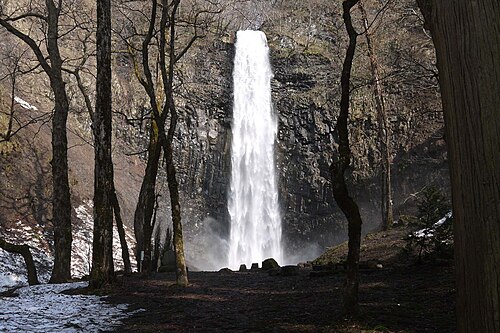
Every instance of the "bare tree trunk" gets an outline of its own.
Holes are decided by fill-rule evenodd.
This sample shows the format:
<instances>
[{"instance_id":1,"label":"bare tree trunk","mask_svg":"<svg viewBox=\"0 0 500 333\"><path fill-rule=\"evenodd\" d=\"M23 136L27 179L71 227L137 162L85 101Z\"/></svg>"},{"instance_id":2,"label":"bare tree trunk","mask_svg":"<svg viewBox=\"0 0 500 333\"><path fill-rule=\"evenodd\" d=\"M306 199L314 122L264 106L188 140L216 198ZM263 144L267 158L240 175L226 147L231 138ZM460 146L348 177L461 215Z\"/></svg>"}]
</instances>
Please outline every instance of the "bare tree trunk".
<instances>
[{"instance_id":1,"label":"bare tree trunk","mask_svg":"<svg viewBox=\"0 0 500 333\"><path fill-rule=\"evenodd\" d=\"M358 311L359 267L359 258L361 239L361 228L362 222L358 207L354 200L349 196L345 179L345 171L350 166L351 155L348 131L348 121L350 97L350 80L352 65L356 47L357 37L358 35L353 26L350 12L351 8L357 4L359 0L347 0L343 2L343 18L349 37L349 43L343 65L341 77L341 98L340 113L337 120L336 129L339 139L339 156L334 156L334 160L330 166L332 178L333 193L335 200L345 215L348 221L348 238L347 275L344 292L344 310L347 315L355 315Z\"/></svg>"},{"instance_id":2,"label":"bare tree trunk","mask_svg":"<svg viewBox=\"0 0 500 333\"><path fill-rule=\"evenodd\" d=\"M55 107L52 125L52 137L53 157L51 162L53 182L53 212L54 234L54 265L51 277L50 282L56 283L65 282L71 279L71 246L72 242L71 221L71 206L68 171L67 148L67 138L66 127L69 108L69 104L62 75L62 61L58 45L59 32L58 31L58 21L61 8L57 7L53 1L47 0L46 3L48 16L47 39L47 48L49 55L51 67L51 75L49 75L51 87L54 93Z\"/></svg>"},{"instance_id":3,"label":"bare tree trunk","mask_svg":"<svg viewBox=\"0 0 500 333\"><path fill-rule=\"evenodd\" d=\"M383 88L381 83L378 63L376 55L372 45L371 36L366 11L360 2L358 5L362 16L371 68L372 76L374 83L374 91L379 129L378 133L379 139L379 144L382 162L382 186L381 201L382 225L384 230L390 229L393 224L392 190L391 185L391 140L390 127L388 122L384 99L384 95Z\"/></svg>"},{"instance_id":4,"label":"bare tree trunk","mask_svg":"<svg viewBox=\"0 0 500 333\"><path fill-rule=\"evenodd\" d=\"M97 67L96 90L96 107L93 122L95 158L94 183L94 229L92 267L89 283L90 287L99 288L104 284L115 282L114 274L112 241L113 237L113 203L114 199L113 170L111 151L112 128L111 91L111 5L110 0L98 0L97 5Z\"/></svg>"},{"instance_id":5,"label":"bare tree trunk","mask_svg":"<svg viewBox=\"0 0 500 333\"><path fill-rule=\"evenodd\" d=\"M28 245L18 245L6 242L4 239L0 238L0 248L8 252L12 253L21 254L23 257L26 265L28 277L28 281L29 285L35 285L39 284L36 268L34 264L33 258L30 249Z\"/></svg>"},{"instance_id":6,"label":"bare tree trunk","mask_svg":"<svg viewBox=\"0 0 500 333\"><path fill-rule=\"evenodd\" d=\"M471 1L467 0L441 1L429 0L417 0L431 32L436 48L451 173L457 284L457 319L459 332L500 332L500 144L500 120L498 108L500 104L500 3L496 0Z\"/></svg>"},{"instance_id":7,"label":"bare tree trunk","mask_svg":"<svg viewBox=\"0 0 500 333\"><path fill-rule=\"evenodd\" d=\"M161 147L158 136L158 127L156 121L151 121L150 140L148 150L148 157L147 164L140 191L139 197L134 216L134 231L137 244L136 249L136 255L138 266L141 260L141 253L143 250L145 254L143 263L141 263L141 270L145 272L149 272L151 267L151 254L148 254L151 248L152 224L152 219L155 202L155 195L156 179L158 170L159 160L161 153Z\"/></svg>"},{"instance_id":8,"label":"bare tree trunk","mask_svg":"<svg viewBox=\"0 0 500 333\"><path fill-rule=\"evenodd\" d=\"M132 272L128 247L124 226L121 216L120 207L116 192L114 189L113 194L113 208L116 225L120 241L125 274L131 274Z\"/></svg>"}]
</instances>

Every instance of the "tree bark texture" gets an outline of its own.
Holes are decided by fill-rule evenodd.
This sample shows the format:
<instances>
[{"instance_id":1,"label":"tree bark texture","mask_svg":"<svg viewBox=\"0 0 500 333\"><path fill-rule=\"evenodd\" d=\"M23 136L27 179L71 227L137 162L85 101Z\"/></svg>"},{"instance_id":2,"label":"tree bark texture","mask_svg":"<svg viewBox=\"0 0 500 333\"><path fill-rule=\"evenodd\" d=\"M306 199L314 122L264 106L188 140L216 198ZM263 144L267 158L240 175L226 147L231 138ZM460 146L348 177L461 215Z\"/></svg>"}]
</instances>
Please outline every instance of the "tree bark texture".
<instances>
[{"instance_id":1,"label":"tree bark texture","mask_svg":"<svg viewBox=\"0 0 500 333\"><path fill-rule=\"evenodd\" d=\"M20 254L22 255L26 265L28 277L28 281L29 285L34 285L39 284L36 268L33 259L30 249L28 245L18 245L10 243L1 238L0 239L0 248L8 252L13 253Z\"/></svg>"},{"instance_id":2,"label":"tree bark texture","mask_svg":"<svg viewBox=\"0 0 500 333\"><path fill-rule=\"evenodd\" d=\"M349 42L341 74L341 98L340 113L337 120L336 129L339 139L338 156L334 156L334 160L330 166L334 198L338 205L345 215L348 221L348 239L347 275L344 292L344 310L347 315L353 315L357 313L358 309L359 267L359 258L361 239L361 228L362 222L358 206L348 192L345 177L345 171L350 166L351 154L348 131L348 121L350 98L350 79L353 59L354 57L358 35L353 26L350 11L360 0L347 0L343 2L343 18L349 38Z\"/></svg>"},{"instance_id":3,"label":"tree bark texture","mask_svg":"<svg viewBox=\"0 0 500 333\"><path fill-rule=\"evenodd\" d=\"M97 68L96 91L96 106L93 124L95 158L94 181L94 222L92 267L89 283L91 287L98 288L105 284L114 282L114 272L112 246L113 232L113 216L114 188L111 144L112 134L111 90L111 5L110 0L97 0Z\"/></svg>"},{"instance_id":4,"label":"tree bark texture","mask_svg":"<svg viewBox=\"0 0 500 333\"><path fill-rule=\"evenodd\" d=\"M120 241L125 274L131 274L132 272L128 247L123 221L121 217L120 205L117 197L116 190L113 190L113 210L117 229Z\"/></svg>"},{"instance_id":5,"label":"tree bark texture","mask_svg":"<svg viewBox=\"0 0 500 333\"><path fill-rule=\"evenodd\" d=\"M367 45L374 88L374 92L379 131L378 129L379 142L382 164L382 179L381 204L382 226L384 230L390 229L393 224L393 210L392 199L391 176L391 140L390 128L385 107L384 94L380 76L378 61L372 43L372 36L370 31L366 11L360 2L358 6L361 12Z\"/></svg>"},{"instance_id":6,"label":"tree bark texture","mask_svg":"<svg viewBox=\"0 0 500 333\"><path fill-rule=\"evenodd\" d=\"M457 316L459 332L500 332L500 111L500 2L493 0L474 1L468 0L439 1L431 0L418 0L428 28L430 28L436 49L443 105L451 175L457 283Z\"/></svg>"}]
</instances>

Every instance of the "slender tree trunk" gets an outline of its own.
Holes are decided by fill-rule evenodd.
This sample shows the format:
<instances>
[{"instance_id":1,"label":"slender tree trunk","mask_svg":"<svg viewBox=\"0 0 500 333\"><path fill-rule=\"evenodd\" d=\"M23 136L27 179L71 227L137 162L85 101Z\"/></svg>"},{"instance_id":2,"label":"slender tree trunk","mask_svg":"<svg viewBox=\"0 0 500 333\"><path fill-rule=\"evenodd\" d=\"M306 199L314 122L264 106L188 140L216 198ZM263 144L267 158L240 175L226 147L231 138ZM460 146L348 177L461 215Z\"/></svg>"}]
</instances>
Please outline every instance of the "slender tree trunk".
<instances>
[{"instance_id":1,"label":"slender tree trunk","mask_svg":"<svg viewBox=\"0 0 500 333\"><path fill-rule=\"evenodd\" d=\"M348 0L343 2L343 18L349 38L349 44L346 53L341 76L341 98L340 113L337 120L336 129L339 139L339 156L335 156L330 168L332 179L333 193L335 200L345 215L348 221L348 238L347 275L344 292L344 310L347 315L355 315L358 311L359 267L359 258L361 239L361 228L362 222L358 207L354 200L349 195L345 179L345 171L350 166L351 155L348 131L348 121L350 97L350 80L352 65L356 47L357 37L358 35L353 26L350 12L351 8L357 4L359 0Z\"/></svg>"},{"instance_id":2,"label":"slender tree trunk","mask_svg":"<svg viewBox=\"0 0 500 333\"><path fill-rule=\"evenodd\" d=\"M161 147L158 136L158 127L153 119L151 125L150 136L150 140L148 148L148 157L147 164L140 191L139 197L134 216L134 231L137 244L136 249L136 256L138 265L141 264L141 270L145 272L149 272L151 267L150 261L151 255L147 253L151 249L152 219L155 202L155 195L156 179L158 170L159 160L161 153ZM141 253L143 250L145 254L143 263L141 263Z\"/></svg>"},{"instance_id":3,"label":"slender tree trunk","mask_svg":"<svg viewBox=\"0 0 500 333\"><path fill-rule=\"evenodd\" d=\"M113 208L116 225L120 241L125 274L131 274L132 272L129 253L124 226L121 216L120 207L116 192L114 189L113 194Z\"/></svg>"},{"instance_id":4,"label":"slender tree trunk","mask_svg":"<svg viewBox=\"0 0 500 333\"><path fill-rule=\"evenodd\" d=\"M10 141L13 125L14 114L15 102L15 96L16 82L16 78L17 64L16 67L11 74L11 99L9 116L8 127L7 131L4 137L6 141Z\"/></svg>"},{"instance_id":5,"label":"slender tree trunk","mask_svg":"<svg viewBox=\"0 0 500 333\"><path fill-rule=\"evenodd\" d=\"M173 242L176 261L176 276L178 285L187 286L188 282L187 268L185 263L184 250L183 234L181 216L180 200L179 198L178 183L176 177L176 171L173 159L173 135L166 138L166 143L163 145L166 159L167 178L171 202L173 229ZM177 116L173 108L171 112L171 120L170 129L172 132L176 129Z\"/></svg>"},{"instance_id":6,"label":"slender tree trunk","mask_svg":"<svg viewBox=\"0 0 500 333\"><path fill-rule=\"evenodd\" d=\"M115 277L114 272L112 247L113 231L113 207L114 195L112 154L111 147L112 131L111 90L111 5L110 0L97 0L97 52L96 107L93 124L95 157L94 184L94 231L92 265L89 284L94 288L98 288L105 284L114 282Z\"/></svg>"},{"instance_id":7,"label":"slender tree trunk","mask_svg":"<svg viewBox=\"0 0 500 333\"><path fill-rule=\"evenodd\" d=\"M432 34L436 49L443 105L451 175L457 283L457 316L459 332L500 332L500 147L500 118L499 114L500 96L500 2L493 0L474 1L466 0L443 1L427 0L417 0Z\"/></svg>"},{"instance_id":8,"label":"slender tree trunk","mask_svg":"<svg viewBox=\"0 0 500 333\"><path fill-rule=\"evenodd\" d=\"M379 68L377 58L373 46L366 11L360 2L358 5L362 16L371 68L372 76L374 83L374 94L375 98L379 130L378 132L380 149L382 164L382 186L381 201L382 225L384 230L390 229L393 224L392 190L391 185L391 140L390 127L388 122L384 99L384 94L382 85L380 79Z\"/></svg>"},{"instance_id":9,"label":"slender tree trunk","mask_svg":"<svg viewBox=\"0 0 500 333\"><path fill-rule=\"evenodd\" d=\"M39 284L36 268L33 259L30 249L28 245L18 245L6 242L4 239L0 238L0 248L8 252L12 253L21 254L23 257L26 265L28 277L28 281L29 285L34 285Z\"/></svg>"}]
</instances>

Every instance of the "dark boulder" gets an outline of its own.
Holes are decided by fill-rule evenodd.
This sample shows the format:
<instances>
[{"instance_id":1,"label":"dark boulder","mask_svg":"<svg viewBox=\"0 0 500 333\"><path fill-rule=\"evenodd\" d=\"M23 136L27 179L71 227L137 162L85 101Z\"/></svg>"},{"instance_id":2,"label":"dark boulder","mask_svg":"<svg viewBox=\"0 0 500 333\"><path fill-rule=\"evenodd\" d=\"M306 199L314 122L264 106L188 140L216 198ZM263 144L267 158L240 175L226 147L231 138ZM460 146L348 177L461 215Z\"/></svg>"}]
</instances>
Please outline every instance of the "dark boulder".
<instances>
[{"instance_id":1,"label":"dark boulder","mask_svg":"<svg viewBox=\"0 0 500 333\"><path fill-rule=\"evenodd\" d=\"M265 271L272 270L270 269L278 268L280 267L276 260L272 258L268 258L262 262L262 269Z\"/></svg>"}]
</instances>

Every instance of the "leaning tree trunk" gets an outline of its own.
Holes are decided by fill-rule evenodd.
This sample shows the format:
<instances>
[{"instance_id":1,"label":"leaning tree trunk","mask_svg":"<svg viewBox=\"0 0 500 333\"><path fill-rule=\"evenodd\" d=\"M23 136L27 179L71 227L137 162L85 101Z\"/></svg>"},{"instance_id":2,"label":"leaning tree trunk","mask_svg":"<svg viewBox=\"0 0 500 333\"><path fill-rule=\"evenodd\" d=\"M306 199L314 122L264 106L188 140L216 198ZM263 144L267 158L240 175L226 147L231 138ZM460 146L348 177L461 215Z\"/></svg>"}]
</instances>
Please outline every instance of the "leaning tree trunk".
<instances>
[{"instance_id":1,"label":"leaning tree trunk","mask_svg":"<svg viewBox=\"0 0 500 333\"><path fill-rule=\"evenodd\" d=\"M471 1L467 0L441 1L429 0L418 0L419 4L431 31L436 49L450 163L455 241L455 257L457 280L457 319L459 332L500 332L500 147L500 118L499 113L500 95L500 3L496 0Z\"/></svg>"},{"instance_id":2,"label":"leaning tree trunk","mask_svg":"<svg viewBox=\"0 0 500 333\"><path fill-rule=\"evenodd\" d=\"M359 267L359 258L361 238L361 229L362 221L357 204L349 195L347 188L345 177L345 171L350 166L351 155L348 131L348 121L350 97L350 80L352 65L356 47L357 37L358 35L353 26L350 11L352 7L356 5L359 0L347 0L343 2L343 18L349 38L349 44L346 53L341 76L341 94L340 113L337 120L336 129L339 138L338 149L339 156L335 156L330 168L332 179L333 193L335 200L345 215L348 221L348 239L347 275L344 292L344 310L347 315L353 315L357 313L358 309Z\"/></svg>"},{"instance_id":3,"label":"leaning tree trunk","mask_svg":"<svg viewBox=\"0 0 500 333\"><path fill-rule=\"evenodd\" d=\"M382 221L382 226L384 230L390 229L393 224L393 210L392 199L391 176L391 141L390 128L387 117L385 105L383 88L381 83L378 62L372 43L372 36L370 31L366 11L360 2L359 7L362 17L370 62L374 88L375 101L378 121L378 132L379 142L382 164L382 189L381 193Z\"/></svg>"},{"instance_id":4,"label":"leaning tree trunk","mask_svg":"<svg viewBox=\"0 0 500 333\"><path fill-rule=\"evenodd\" d=\"M111 93L111 5L110 0L99 0L97 4L97 51L96 106L93 122L95 158L94 181L94 222L92 268L90 275L89 285L95 288L114 281L113 250L112 246L113 232L113 203L114 199L113 170L111 151L112 128Z\"/></svg>"},{"instance_id":5,"label":"leaning tree trunk","mask_svg":"<svg viewBox=\"0 0 500 333\"><path fill-rule=\"evenodd\" d=\"M115 189L113 192L113 210L117 229L120 241L125 274L131 274L132 272L128 247L123 221L121 217L120 205L117 196Z\"/></svg>"},{"instance_id":6,"label":"leaning tree trunk","mask_svg":"<svg viewBox=\"0 0 500 333\"><path fill-rule=\"evenodd\" d=\"M0 248L8 252L12 253L21 254L23 257L26 265L28 277L28 281L29 285L34 285L39 284L36 268L34 264L33 258L30 249L28 245L18 245L9 243L0 237Z\"/></svg>"}]
</instances>

